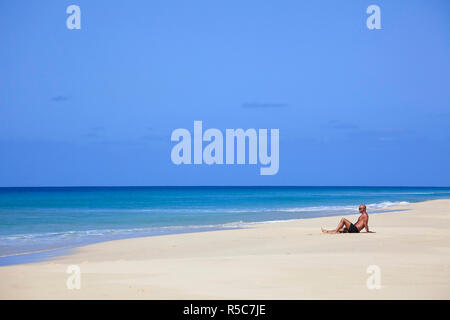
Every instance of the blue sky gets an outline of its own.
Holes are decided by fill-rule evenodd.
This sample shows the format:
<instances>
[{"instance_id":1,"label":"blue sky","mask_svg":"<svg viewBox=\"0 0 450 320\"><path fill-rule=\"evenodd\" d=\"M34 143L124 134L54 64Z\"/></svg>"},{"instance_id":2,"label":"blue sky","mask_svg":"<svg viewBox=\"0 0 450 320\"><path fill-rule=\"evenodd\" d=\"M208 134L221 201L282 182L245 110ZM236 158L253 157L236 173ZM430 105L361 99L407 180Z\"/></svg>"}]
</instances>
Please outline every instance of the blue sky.
<instances>
[{"instance_id":1,"label":"blue sky","mask_svg":"<svg viewBox=\"0 0 450 320\"><path fill-rule=\"evenodd\" d=\"M125 1L121 3L108 1L18 1L0 2L0 186L191 185L349 185L450 186L450 180L450 5L448 1L203 1ZM193 129L193 120L202 120L204 128L280 128L280 170L275 176L259 176L259 165L237 166L175 166L170 159L172 131L177 128ZM373 3L381 7L381 30L368 30L366 8ZM81 30L68 30L66 9L71 3L81 7Z\"/></svg>"}]
</instances>

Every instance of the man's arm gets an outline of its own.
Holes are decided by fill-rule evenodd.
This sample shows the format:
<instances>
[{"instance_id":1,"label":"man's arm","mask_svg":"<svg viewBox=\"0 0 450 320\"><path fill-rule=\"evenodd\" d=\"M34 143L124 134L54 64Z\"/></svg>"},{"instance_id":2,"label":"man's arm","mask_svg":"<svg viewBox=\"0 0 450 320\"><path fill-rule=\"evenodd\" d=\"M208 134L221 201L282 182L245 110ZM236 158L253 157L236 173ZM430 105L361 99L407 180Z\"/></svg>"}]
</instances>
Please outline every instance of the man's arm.
<instances>
[{"instance_id":1,"label":"man's arm","mask_svg":"<svg viewBox=\"0 0 450 320\"><path fill-rule=\"evenodd\" d=\"M365 228L366 232L370 232L369 229L368 225L368 221L366 219L365 224Z\"/></svg>"}]
</instances>

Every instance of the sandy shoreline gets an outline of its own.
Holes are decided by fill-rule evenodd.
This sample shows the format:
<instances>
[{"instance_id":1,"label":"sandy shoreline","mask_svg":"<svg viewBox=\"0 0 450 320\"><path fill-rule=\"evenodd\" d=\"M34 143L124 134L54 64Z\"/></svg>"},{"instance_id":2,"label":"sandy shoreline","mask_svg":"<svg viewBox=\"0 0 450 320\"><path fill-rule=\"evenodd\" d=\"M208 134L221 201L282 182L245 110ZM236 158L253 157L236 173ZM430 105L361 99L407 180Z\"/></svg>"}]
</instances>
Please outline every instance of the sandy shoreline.
<instances>
[{"instance_id":1,"label":"sandy shoreline","mask_svg":"<svg viewBox=\"0 0 450 320\"><path fill-rule=\"evenodd\" d=\"M327 235L320 233L320 227L334 228L340 217L329 217L250 225L245 229L228 230L137 238L100 243L78 248L70 255L55 258L46 262L0 267L0 299L354 299L450 299L450 200L435 200L396 207L409 210L370 215L369 227L377 233ZM65 271L69 265L78 265L81 270L81 290L67 290L66 282L69 275ZM371 265L379 266L381 273L381 289L368 290L366 283L369 276L366 269ZM357 216L347 216L354 222Z\"/></svg>"}]
</instances>

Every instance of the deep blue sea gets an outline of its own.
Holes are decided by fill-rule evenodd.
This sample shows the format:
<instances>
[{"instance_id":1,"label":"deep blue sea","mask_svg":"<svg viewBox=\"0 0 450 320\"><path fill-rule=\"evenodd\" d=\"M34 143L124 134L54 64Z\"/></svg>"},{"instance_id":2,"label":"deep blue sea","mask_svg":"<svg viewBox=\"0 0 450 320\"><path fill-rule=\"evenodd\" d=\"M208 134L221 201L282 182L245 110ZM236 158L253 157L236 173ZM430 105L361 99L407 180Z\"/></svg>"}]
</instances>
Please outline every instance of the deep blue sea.
<instances>
[{"instance_id":1,"label":"deep blue sea","mask_svg":"<svg viewBox=\"0 0 450 320\"><path fill-rule=\"evenodd\" d=\"M42 252L49 252L107 240L185 232L191 232L242 227L243 223L253 223L349 214L356 214L358 204L367 204L369 214L387 210L392 206L397 204L443 198L450 198L450 188L362 187L68 187L66 188L0 188L0 265L7 264L21 253Z\"/></svg>"}]
</instances>

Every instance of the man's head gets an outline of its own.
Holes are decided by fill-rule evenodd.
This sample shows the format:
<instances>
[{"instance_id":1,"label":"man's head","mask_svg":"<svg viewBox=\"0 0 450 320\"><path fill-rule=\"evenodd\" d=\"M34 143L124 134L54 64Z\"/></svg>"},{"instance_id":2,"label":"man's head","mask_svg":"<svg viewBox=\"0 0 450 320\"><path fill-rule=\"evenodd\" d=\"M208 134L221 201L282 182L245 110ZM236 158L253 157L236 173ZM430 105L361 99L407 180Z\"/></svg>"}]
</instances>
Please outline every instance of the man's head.
<instances>
[{"instance_id":1,"label":"man's head","mask_svg":"<svg viewBox=\"0 0 450 320\"><path fill-rule=\"evenodd\" d=\"M359 208L359 212L362 213L366 213L366 205L360 205Z\"/></svg>"}]
</instances>

